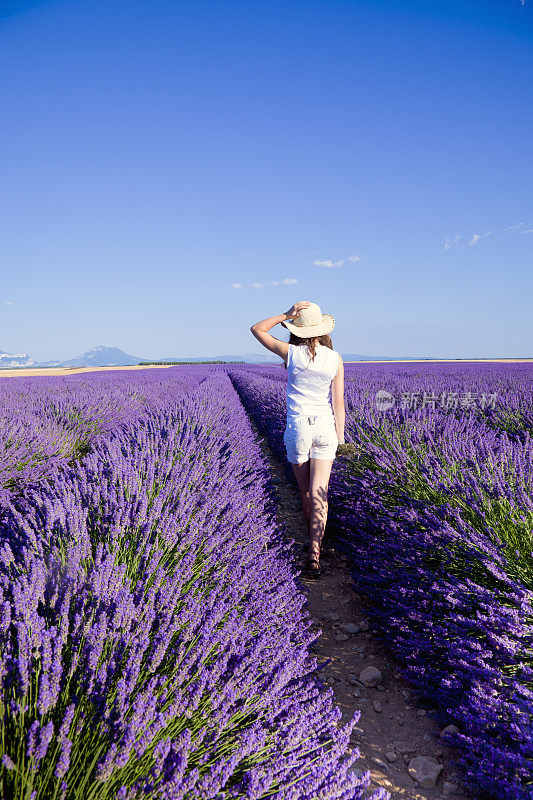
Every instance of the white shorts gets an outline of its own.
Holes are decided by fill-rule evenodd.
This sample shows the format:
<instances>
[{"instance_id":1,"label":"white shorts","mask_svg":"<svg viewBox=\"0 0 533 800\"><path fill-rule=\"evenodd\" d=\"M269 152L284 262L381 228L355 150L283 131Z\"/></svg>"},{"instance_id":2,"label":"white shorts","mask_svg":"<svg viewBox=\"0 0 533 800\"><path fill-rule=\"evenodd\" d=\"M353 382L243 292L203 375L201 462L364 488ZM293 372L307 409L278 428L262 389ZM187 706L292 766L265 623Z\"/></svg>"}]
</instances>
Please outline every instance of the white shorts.
<instances>
[{"instance_id":1,"label":"white shorts","mask_svg":"<svg viewBox=\"0 0 533 800\"><path fill-rule=\"evenodd\" d=\"M293 418L287 421L283 439L286 447L288 462L302 464L310 458L334 460L338 444L338 437L336 431L334 416L303 416Z\"/></svg>"}]
</instances>

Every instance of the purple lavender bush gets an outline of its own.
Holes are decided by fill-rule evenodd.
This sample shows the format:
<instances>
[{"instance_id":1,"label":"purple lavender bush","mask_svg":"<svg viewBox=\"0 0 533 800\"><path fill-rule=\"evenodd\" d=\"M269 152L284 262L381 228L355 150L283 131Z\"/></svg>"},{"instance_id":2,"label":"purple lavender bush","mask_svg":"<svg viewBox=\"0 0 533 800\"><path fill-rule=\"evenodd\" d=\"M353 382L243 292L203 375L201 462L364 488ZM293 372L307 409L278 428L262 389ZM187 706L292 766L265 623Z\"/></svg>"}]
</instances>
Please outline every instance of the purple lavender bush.
<instances>
[{"instance_id":1,"label":"purple lavender bush","mask_svg":"<svg viewBox=\"0 0 533 800\"><path fill-rule=\"evenodd\" d=\"M340 727L341 714L318 676L318 665L307 649L314 638L299 588L268 489L268 470L245 413L225 372L218 370L185 389L167 384L165 406L158 385L151 398L148 382L135 388L147 398L145 411L95 440L92 451L70 463L56 463L48 478L2 500L0 554L0 684L3 728L0 794L16 800L134 798L292 798L361 798L371 776L353 769L359 753L348 746L350 733L359 716ZM389 793L382 789L371 794L373 800L387 800Z\"/></svg>"},{"instance_id":2,"label":"purple lavender bush","mask_svg":"<svg viewBox=\"0 0 533 800\"><path fill-rule=\"evenodd\" d=\"M58 463L68 463L90 452L95 442L140 416L148 407L153 410L164 408L169 390L173 397L184 394L206 379L208 373L204 367L193 366L176 374L176 368L168 368L163 375L159 369L144 370L139 372L119 371L112 376L105 372L88 375L83 373L57 377L26 377L5 379L0 385L0 394L3 410L0 419L0 496L11 494L50 477Z\"/></svg>"},{"instance_id":3,"label":"purple lavender bush","mask_svg":"<svg viewBox=\"0 0 533 800\"><path fill-rule=\"evenodd\" d=\"M533 528L533 443L527 425L528 403L530 414L533 382L530 365L401 365L346 365L347 439L357 446L357 454L350 460L336 460L332 472L329 501L330 517L339 532L339 543L349 561L358 590L365 595L373 623L402 663L405 676L416 686L422 699L435 706L434 716L441 725L456 724L459 733L445 735L445 741L460 748L459 766L466 785L476 797L527 800L533 797L533 572L531 532ZM241 399L278 455L284 456L285 386L257 371L234 368L230 373ZM388 411L378 411L375 400L379 389L409 399L404 408L399 401ZM468 395L497 390L499 406L483 408ZM439 405L441 395L462 395L464 405ZM411 408L412 393L435 401ZM516 429L519 419L527 420L524 429Z\"/></svg>"}]
</instances>

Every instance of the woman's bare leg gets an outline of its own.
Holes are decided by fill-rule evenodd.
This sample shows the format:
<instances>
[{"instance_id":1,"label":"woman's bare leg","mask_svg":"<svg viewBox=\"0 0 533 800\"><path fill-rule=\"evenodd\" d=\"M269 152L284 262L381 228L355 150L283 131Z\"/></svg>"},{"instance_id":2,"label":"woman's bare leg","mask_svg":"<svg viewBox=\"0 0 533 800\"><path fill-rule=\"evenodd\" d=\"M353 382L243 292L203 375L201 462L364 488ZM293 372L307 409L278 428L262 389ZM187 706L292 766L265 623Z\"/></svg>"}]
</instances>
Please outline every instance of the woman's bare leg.
<instances>
[{"instance_id":1,"label":"woman's bare leg","mask_svg":"<svg viewBox=\"0 0 533 800\"><path fill-rule=\"evenodd\" d=\"M311 506L309 490L310 474L310 463L309 460L301 464L292 463L292 467L298 484L304 514L309 531L310 529Z\"/></svg>"},{"instance_id":2,"label":"woman's bare leg","mask_svg":"<svg viewBox=\"0 0 533 800\"><path fill-rule=\"evenodd\" d=\"M328 459L316 459L310 458L310 465L309 490L311 508L310 536L309 551L309 559L318 562L320 553L320 549L327 519L328 509L328 487L333 461Z\"/></svg>"}]
</instances>

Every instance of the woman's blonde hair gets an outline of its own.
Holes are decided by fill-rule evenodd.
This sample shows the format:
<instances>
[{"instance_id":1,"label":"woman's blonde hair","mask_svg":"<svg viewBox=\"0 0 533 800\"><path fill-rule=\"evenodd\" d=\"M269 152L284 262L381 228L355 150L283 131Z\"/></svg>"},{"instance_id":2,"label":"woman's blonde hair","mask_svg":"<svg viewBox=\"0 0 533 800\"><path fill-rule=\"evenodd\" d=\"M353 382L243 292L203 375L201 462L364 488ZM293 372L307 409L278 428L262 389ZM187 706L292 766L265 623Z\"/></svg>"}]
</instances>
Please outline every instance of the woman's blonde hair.
<instances>
[{"instance_id":1,"label":"woman's blonde hair","mask_svg":"<svg viewBox=\"0 0 533 800\"><path fill-rule=\"evenodd\" d=\"M291 331L288 343L301 346L305 344L308 348L309 353L311 357L311 361L313 361L316 354L316 345L319 344L328 347L333 350L333 343L328 333L320 336L303 338L297 336ZM284 368L287 369L287 365L284 361Z\"/></svg>"}]
</instances>

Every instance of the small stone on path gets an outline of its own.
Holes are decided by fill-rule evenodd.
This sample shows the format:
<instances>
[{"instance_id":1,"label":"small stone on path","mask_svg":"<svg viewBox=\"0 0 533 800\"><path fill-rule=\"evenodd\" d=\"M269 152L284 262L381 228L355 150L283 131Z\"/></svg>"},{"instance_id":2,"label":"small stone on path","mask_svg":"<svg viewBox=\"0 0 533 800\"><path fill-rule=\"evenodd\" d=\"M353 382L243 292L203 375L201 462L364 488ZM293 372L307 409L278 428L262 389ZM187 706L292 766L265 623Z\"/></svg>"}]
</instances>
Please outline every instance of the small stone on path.
<instances>
[{"instance_id":1,"label":"small stone on path","mask_svg":"<svg viewBox=\"0 0 533 800\"><path fill-rule=\"evenodd\" d=\"M373 703L373 707L375 712L378 713L382 712L382 705L380 701L376 700L374 700Z\"/></svg>"},{"instance_id":2,"label":"small stone on path","mask_svg":"<svg viewBox=\"0 0 533 800\"><path fill-rule=\"evenodd\" d=\"M367 666L362 669L359 676L359 681L368 687L375 687L381 682L382 676L381 672L377 668L373 666Z\"/></svg>"},{"instance_id":3,"label":"small stone on path","mask_svg":"<svg viewBox=\"0 0 533 800\"><path fill-rule=\"evenodd\" d=\"M419 756L410 760L407 771L411 778L419 783L422 788L431 788L435 787L438 778L444 766L431 757L423 756Z\"/></svg>"},{"instance_id":4,"label":"small stone on path","mask_svg":"<svg viewBox=\"0 0 533 800\"><path fill-rule=\"evenodd\" d=\"M347 633L358 633L360 629L358 625L351 623L347 622L349 623L342 623L338 626Z\"/></svg>"}]
</instances>

